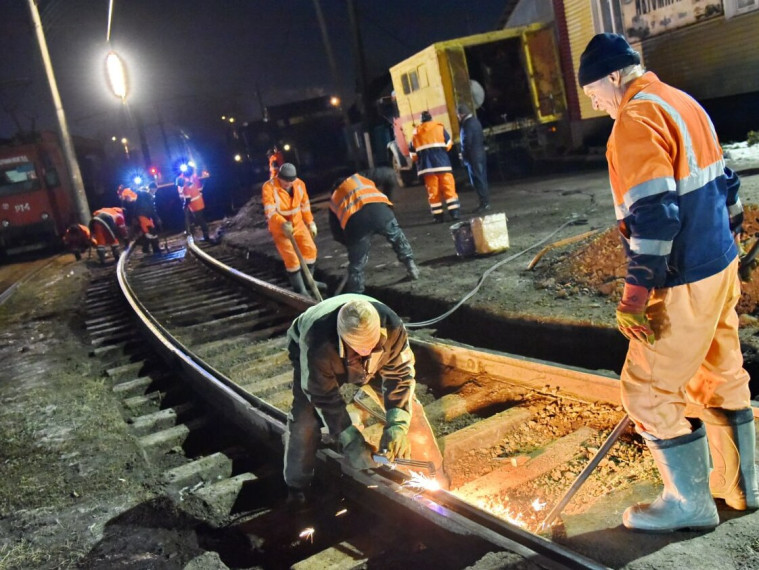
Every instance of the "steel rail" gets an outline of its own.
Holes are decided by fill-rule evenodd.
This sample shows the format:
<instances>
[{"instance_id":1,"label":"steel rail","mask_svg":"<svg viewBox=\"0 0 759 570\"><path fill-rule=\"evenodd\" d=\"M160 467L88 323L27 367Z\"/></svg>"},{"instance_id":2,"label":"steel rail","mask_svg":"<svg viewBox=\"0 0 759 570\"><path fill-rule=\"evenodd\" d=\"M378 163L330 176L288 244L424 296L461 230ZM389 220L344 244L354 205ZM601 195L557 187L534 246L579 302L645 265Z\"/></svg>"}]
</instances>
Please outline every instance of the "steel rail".
<instances>
[{"instance_id":1,"label":"steel rail","mask_svg":"<svg viewBox=\"0 0 759 570\"><path fill-rule=\"evenodd\" d=\"M337 478L349 497L362 504L377 505L376 512L384 512L391 503L400 517L411 514L433 526L466 539L478 539L501 549L512 551L547 569L571 568L601 570L607 567L570 549L489 514L446 491L413 491L403 484L407 482L406 476L385 466L370 472L358 471L343 462L341 455L328 447L317 451L317 459L325 473L340 473ZM138 318L140 328L163 359L180 369L200 395L207 399L210 405L220 411L248 436L264 440L268 444L277 447L286 428L285 413L239 387L227 377L192 353L155 319L140 302L128 281L126 264L133 251L131 245L120 258L117 268L118 282L126 299ZM188 238L187 250L205 265L250 289L271 299L302 310L316 303L311 300L245 274L211 257Z\"/></svg>"}]
</instances>

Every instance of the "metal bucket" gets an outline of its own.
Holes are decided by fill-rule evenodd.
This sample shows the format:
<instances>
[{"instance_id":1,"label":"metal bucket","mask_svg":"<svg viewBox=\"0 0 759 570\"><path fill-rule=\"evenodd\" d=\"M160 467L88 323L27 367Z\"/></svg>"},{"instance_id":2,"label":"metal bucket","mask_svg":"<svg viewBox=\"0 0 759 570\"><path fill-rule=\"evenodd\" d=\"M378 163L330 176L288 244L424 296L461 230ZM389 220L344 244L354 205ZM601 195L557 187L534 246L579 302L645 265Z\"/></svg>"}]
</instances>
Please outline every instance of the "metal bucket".
<instances>
[{"instance_id":1,"label":"metal bucket","mask_svg":"<svg viewBox=\"0 0 759 570\"><path fill-rule=\"evenodd\" d=\"M461 221L450 226L450 230L452 235L456 250L458 256L464 257L474 255L476 251L474 238L469 221Z\"/></svg>"}]
</instances>

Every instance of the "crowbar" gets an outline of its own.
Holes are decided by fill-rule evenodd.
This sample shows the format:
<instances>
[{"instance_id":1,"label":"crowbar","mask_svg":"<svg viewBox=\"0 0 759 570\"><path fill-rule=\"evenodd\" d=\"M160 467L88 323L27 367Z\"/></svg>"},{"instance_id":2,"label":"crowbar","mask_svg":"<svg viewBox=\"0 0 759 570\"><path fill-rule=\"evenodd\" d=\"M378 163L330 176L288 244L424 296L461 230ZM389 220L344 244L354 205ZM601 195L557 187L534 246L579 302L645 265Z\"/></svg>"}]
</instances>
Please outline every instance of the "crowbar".
<instances>
[{"instance_id":1,"label":"crowbar","mask_svg":"<svg viewBox=\"0 0 759 570\"><path fill-rule=\"evenodd\" d=\"M608 437L596 454L577 477L561 499L552 509L540 525L539 532L547 529L583 484L602 459L616 442L627 427L630 422L629 416L625 415Z\"/></svg>"},{"instance_id":2,"label":"crowbar","mask_svg":"<svg viewBox=\"0 0 759 570\"><path fill-rule=\"evenodd\" d=\"M321 302L323 299L313 278L301 253L293 235L289 235L288 237L292 245L301 265L301 269L312 292L317 301Z\"/></svg>"}]
</instances>

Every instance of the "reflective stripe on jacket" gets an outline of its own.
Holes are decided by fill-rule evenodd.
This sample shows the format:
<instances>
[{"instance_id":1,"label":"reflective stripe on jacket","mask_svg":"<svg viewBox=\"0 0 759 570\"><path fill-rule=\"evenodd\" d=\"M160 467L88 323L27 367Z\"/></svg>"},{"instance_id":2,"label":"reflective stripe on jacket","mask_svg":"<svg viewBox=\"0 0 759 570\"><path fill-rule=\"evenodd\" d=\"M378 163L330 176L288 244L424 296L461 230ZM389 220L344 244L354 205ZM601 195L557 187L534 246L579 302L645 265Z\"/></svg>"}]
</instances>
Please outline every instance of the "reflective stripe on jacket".
<instances>
[{"instance_id":1,"label":"reflective stripe on jacket","mask_svg":"<svg viewBox=\"0 0 759 570\"><path fill-rule=\"evenodd\" d=\"M314 221L305 184L297 177L291 188L292 194L282 187L278 178L274 177L262 185L262 200L265 215L270 225L274 224L278 227L288 221L294 226L303 221L308 225Z\"/></svg>"},{"instance_id":2,"label":"reflective stripe on jacket","mask_svg":"<svg viewBox=\"0 0 759 570\"><path fill-rule=\"evenodd\" d=\"M629 260L626 281L649 289L690 283L721 272L737 256L737 248L730 230L727 205L728 193L735 195L737 181L725 167L722 151L710 119L698 103L685 93L661 82L653 72L648 72L630 84L623 98L607 146L607 155L616 217ZM728 188L728 175L732 189Z\"/></svg>"},{"instance_id":3,"label":"reflective stripe on jacket","mask_svg":"<svg viewBox=\"0 0 759 570\"><path fill-rule=\"evenodd\" d=\"M452 149L453 141L441 123L430 121L419 124L414 131L409 149L410 155L413 161L417 162L418 174L445 172L452 170L450 159L447 152Z\"/></svg>"},{"instance_id":4,"label":"reflective stripe on jacket","mask_svg":"<svg viewBox=\"0 0 759 570\"><path fill-rule=\"evenodd\" d=\"M364 385L379 373L382 380L385 409L400 408L410 412L415 383L414 355L410 348L406 331L401 320L389 307L370 297L356 294L344 294L323 301L304 312L296 319L288 330L290 360L299 362L301 371L300 386L306 396L313 405L332 435L337 435L352 424L339 388L344 384ZM380 316L381 334L377 345L369 356L353 358L349 360L343 343L337 333L337 315L343 304L355 299L368 301L376 308Z\"/></svg>"},{"instance_id":5,"label":"reflective stripe on jacket","mask_svg":"<svg viewBox=\"0 0 759 570\"><path fill-rule=\"evenodd\" d=\"M391 207L392 204L385 194L380 191L371 180L358 174L354 174L341 183L332 194L329 205L330 209L338 218L341 228L345 229L349 218L367 204L372 203L383 203Z\"/></svg>"}]
</instances>

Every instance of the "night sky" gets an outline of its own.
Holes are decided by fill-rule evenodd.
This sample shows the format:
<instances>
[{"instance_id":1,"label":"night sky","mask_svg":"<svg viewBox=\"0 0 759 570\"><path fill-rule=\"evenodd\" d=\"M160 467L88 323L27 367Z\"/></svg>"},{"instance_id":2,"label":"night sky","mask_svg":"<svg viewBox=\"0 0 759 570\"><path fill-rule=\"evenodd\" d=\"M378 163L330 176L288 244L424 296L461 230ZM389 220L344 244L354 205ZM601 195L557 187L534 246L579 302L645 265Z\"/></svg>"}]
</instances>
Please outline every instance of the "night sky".
<instances>
[{"instance_id":1,"label":"night sky","mask_svg":"<svg viewBox=\"0 0 759 570\"><path fill-rule=\"evenodd\" d=\"M161 117L169 127L189 132L217 122L222 129L221 115L234 115L243 121L261 118L261 105L270 105L338 92L349 106L354 101L355 69L347 4L341 0L320 0L320 5L325 17L341 82L336 86L323 43L313 0L279 0L270 2L244 0L115 0L110 45L125 59L130 71L131 89L126 110L106 87L103 62L107 50L108 0L39 0L39 8L63 105L71 133L103 139L129 135L134 111L140 111L149 130ZM369 81L378 76L387 68L433 42L495 29L504 6L504 0L356 0L356 4ZM26 0L0 0L0 138L15 135L18 123L25 130L58 127Z\"/></svg>"}]
</instances>

